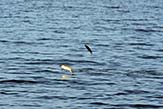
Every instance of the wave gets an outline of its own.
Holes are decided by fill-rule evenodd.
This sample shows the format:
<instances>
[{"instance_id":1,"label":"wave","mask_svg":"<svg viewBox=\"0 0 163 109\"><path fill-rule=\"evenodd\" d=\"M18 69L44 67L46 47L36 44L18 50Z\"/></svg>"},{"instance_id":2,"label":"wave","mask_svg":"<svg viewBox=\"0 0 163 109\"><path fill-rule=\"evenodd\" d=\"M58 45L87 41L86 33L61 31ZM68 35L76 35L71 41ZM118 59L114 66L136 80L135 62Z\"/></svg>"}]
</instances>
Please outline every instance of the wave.
<instances>
[{"instance_id":1,"label":"wave","mask_svg":"<svg viewBox=\"0 0 163 109\"><path fill-rule=\"evenodd\" d=\"M1 79L0 84L6 83L10 83L21 84L30 84L39 83L37 81L27 80L18 80L13 79L9 80L2 80Z\"/></svg>"},{"instance_id":2,"label":"wave","mask_svg":"<svg viewBox=\"0 0 163 109\"><path fill-rule=\"evenodd\" d=\"M147 109L151 108L149 109L154 108L162 108L163 106L163 105L159 105L151 104L141 104L137 103L139 104L122 104L110 105L116 107L122 107L120 108L125 107L139 108L149 108Z\"/></svg>"},{"instance_id":3,"label":"wave","mask_svg":"<svg viewBox=\"0 0 163 109\"><path fill-rule=\"evenodd\" d=\"M132 42L127 44L130 44L128 45L139 46L139 45L142 46L154 46L154 44L147 43L139 42Z\"/></svg>"},{"instance_id":4,"label":"wave","mask_svg":"<svg viewBox=\"0 0 163 109\"><path fill-rule=\"evenodd\" d=\"M163 31L151 29L135 29L135 31L142 32L161 32Z\"/></svg>"},{"instance_id":5,"label":"wave","mask_svg":"<svg viewBox=\"0 0 163 109\"><path fill-rule=\"evenodd\" d=\"M159 59L163 58L162 56L156 56L152 55L154 56L150 55L144 55L142 56L138 56L138 58L147 59Z\"/></svg>"}]
</instances>

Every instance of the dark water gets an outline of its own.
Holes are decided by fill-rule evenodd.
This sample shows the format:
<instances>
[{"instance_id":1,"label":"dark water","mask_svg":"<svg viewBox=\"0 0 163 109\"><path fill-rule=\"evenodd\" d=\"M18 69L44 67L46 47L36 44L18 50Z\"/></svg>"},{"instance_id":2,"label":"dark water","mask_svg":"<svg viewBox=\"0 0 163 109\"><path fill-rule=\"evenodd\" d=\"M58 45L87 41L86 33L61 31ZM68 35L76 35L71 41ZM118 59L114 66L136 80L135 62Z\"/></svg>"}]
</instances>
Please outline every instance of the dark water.
<instances>
[{"instance_id":1,"label":"dark water","mask_svg":"<svg viewBox=\"0 0 163 109\"><path fill-rule=\"evenodd\" d=\"M159 109L163 109L163 0L0 0L0 75L0 109L87 109ZM64 81L60 79L63 74L68 74L70 73L62 70L61 71L60 64L67 64L73 67L76 74L69 79ZM93 51L93 55L90 55L84 46L85 42L89 44Z\"/></svg>"}]
</instances>

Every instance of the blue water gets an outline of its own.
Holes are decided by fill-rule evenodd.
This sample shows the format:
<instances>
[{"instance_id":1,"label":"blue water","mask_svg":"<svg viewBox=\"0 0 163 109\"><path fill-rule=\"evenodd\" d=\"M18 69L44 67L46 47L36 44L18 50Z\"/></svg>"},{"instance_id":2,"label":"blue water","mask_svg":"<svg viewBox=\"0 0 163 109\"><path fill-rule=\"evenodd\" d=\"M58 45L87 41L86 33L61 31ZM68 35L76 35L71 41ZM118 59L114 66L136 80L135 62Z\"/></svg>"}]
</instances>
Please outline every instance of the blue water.
<instances>
[{"instance_id":1,"label":"blue water","mask_svg":"<svg viewBox=\"0 0 163 109\"><path fill-rule=\"evenodd\" d=\"M0 85L0 109L86 109L163 109L163 0L0 0ZM74 70L75 75L66 80L61 80L62 74L70 75L70 73L61 69L60 64L66 64L71 66ZM92 48L93 54L91 55L83 45L87 44Z\"/></svg>"}]
</instances>

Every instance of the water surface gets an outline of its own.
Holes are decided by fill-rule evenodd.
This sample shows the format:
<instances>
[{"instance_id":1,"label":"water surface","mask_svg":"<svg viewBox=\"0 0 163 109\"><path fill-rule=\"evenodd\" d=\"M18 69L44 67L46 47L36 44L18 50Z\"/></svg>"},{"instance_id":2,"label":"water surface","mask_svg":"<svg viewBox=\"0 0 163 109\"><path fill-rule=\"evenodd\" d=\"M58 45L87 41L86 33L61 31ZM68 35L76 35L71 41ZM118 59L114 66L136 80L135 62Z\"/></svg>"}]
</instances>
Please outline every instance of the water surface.
<instances>
[{"instance_id":1,"label":"water surface","mask_svg":"<svg viewBox=\"0 0 163 109\"><path fill-rule=\"evenodd\" d=\"M0 49L0 109L76 109L80 108L85 109L153 109L163 109L163 37L163 1L161 0L103 0L1 0L0 3ZM76 74L72 76L69 80L64 81L60 79L63 74L71 74L68 72L60 69L60 64L67 64L73 67ZM87 43L92 48L93 54L92 56L83 45Z\"/></svg>"}]
</instances>

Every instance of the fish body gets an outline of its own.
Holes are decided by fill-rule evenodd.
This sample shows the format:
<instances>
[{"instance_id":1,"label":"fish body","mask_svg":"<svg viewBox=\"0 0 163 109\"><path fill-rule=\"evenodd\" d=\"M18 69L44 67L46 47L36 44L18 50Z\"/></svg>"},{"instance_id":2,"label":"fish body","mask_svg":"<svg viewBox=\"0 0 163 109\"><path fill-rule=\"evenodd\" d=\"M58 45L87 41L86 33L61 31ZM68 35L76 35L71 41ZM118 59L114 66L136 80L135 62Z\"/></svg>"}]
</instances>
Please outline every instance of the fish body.
<instances>
[{"instance_id":1,"label":"fish body","mask_svg":"<svg viewBox=\"0 0 163 109\"><path fill-rule=\"evenodd\" d=\"M92 54L92 52L91 48L87 45L85 43L85 46L90 53Z\"/></svg>"},{"instance_id":2,"label":"fish body","mask_svg":"<svg viewBox=\"0 0 163 109\"><path fill-rule=\"evenodd\" d=\"M61 65L61 68L70 72L73 73L73 71L72 67L71 67L67 65L63 65L65 64Z\"/></svg>"}]
</instances>

